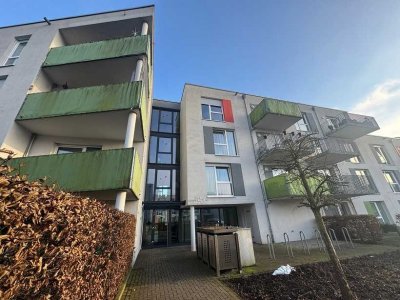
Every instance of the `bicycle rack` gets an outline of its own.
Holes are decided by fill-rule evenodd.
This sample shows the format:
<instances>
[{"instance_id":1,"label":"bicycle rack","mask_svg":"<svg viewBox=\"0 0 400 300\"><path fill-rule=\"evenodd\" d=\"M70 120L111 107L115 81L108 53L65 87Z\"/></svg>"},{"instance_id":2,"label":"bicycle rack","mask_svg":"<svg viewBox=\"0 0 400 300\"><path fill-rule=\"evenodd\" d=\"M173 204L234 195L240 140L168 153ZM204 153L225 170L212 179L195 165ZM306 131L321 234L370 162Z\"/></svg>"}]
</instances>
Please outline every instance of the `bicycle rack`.
<instances>
[{"instance_id":1,"label":"bicycle rack","mask_svg":"<svg viewBox=\"0 0 400 300\"><path fill-rule=\"evenodd\" d=\"M316 237L317 243L319 250L320 251L324 251L326 254L326 247L324 245L320 231L317 229L316 228L314 232Z\"/></svg>"},{"instance_id":2,"label":"bicycle rack","mask_svg":"<svg viewBox=\"0 0 400 300\"><path fill-rule=\"evenodd\" d=\"M311 255L310 254L310 250L307 242L306 239L305 235L303 231L300 231L299 233L303 249L304 253Z\"/></svg>"},{"instance_id":3,"label":"bicycle rack","mask_svg":"<svg viewBox=\"0 0 400 300\"><path fill-rule=\"evenodd\" d=\"M329 234L332 242L334 245L334 241L335 242L338 249L339 250L341 250L341 248L334 229L330 228L329 230Z\"/></svg>"},{"instance_id":4,"label":"bicycle rack","mask_svg":"<svg viewBox=\"0 0 400 300\"><path fill-rule=\"evenodd\" d=\"M346 227L342 227L341 230L345 240L346 244L349 244L351 248L355 248L355 247L352 240L348 230Z\"/></svg>"},{"instance_id":5,"label":"bicycle rack","mask_svg":"<svg viewBox=\"0 0 400 300\"><path fill-rule=\"evenodd\" d=\"M286 247L287 252L289 257L294 257L293 251L291 246L290 244L290 240L288 235L286 232L282 235L284 235L284 239Z\"/></svg>"},{"instance_id":6,"label":"bicycle rack","mask_svg":"<svg viewBox=\"0 0 400 300\"><path fill-rule=\"evenodd\" d=\"M269 250L269 254L271 259L276 259L274 248L274 246L272 242L271 236L268 233L267 236L267 242Z\"/></svg>"}]
</instances>

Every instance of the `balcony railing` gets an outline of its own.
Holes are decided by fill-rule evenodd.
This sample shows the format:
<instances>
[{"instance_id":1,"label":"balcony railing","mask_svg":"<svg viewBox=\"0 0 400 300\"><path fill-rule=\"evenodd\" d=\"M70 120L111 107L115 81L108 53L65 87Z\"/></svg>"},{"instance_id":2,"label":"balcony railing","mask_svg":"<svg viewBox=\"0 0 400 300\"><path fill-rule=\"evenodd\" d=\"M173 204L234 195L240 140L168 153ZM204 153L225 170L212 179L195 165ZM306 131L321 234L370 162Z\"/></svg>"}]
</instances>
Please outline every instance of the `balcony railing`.
<instances>
[{"instance_id":1,"label":"balcony railing","mask_svg":"<svg viewBox=\"0 0 400 300\"><path fill-rule=\"evenodd\" d=\"M362 178L356 175L342 175L336 180L335 180L333 184L329 184L329 187L332 194L339 197L346 197L344 198L366 195L375 194L379 193L376 187L373 183L372 179L367 176Z\"/></svg>"},{"instance_id":2,"label":"balcony railing","mask_svg":"<svg viewBox=\"0 0 400 300\"><path fill-rule=\"evenodd\" d=\"M300 110L298 104L286 101L267 98L265 98L254 108L250 114L250 118L253 128L266 130L281 131L286 129L301 119L302 115Z\"/></svg>"},{"instance_id":3,"label":"balcony railing","mask_svg":"<svg viewBox=\"0 0 400 300\"><path fill-rule=\"evenodd\" d=\"M70 192L87 192L111 190L131 190L138 199L140 192L141 180L142 172L140 162L136 151L132 148L119 149L67 154L48 155L16 158L9 161L9 165L20 175L26 175L29 180L45 179L45 185L54 185L62 190Z\"/></svg>"},{"instance_id":4,"label":"balcony railing","mask_svg":"<svg viewBox=\"0 0 400 300\"><path fill-rule=\"evenodd\" d=\"M315 141L315 150L313 154L307 158L311 163L326 165L331 165L351 158L360 154L357 146L355 143L348 140L345 140L333 138L327 138Z\"/></svg>"},{"instance_id":5,"label":"balcony railing","mask_svg":"<svg viewBox=\"0 0 400 300\"><path fill-rule=\"evenodd\" d=\"M41 93L36 93L28 95L15 120L25 120L54 117L83 114L132 109L137 108L146 101L142 100L143 93L142 91L143 85L141 81L119 84L70 89Z\"/></svg>"},{"instance_id":6,"label":"balcony railing","mask_svg":"<svg viewBox=\"0 0 400 300\"><path fill-rule=\"evenodd\" d=\"M326 182L322 184L325 194L340 199L372 194L377 194L378 192L370 179L366 181L366 178L361 178L355 175L342 175L340 178ZM305 190L300 180L294 180L289 177L291 176L287 174L283 174L278 176L272 177L264 180L264 185L267 196L267 198L271 200L282 199L297 199L305 197ZM319 179L310 177L307 181L312 192L314 192L320 184L322 180L322 176L320 181Z\"/></svg>"},{"instance_id":7,"label":"balcony railing","mask_svg":"<svg viewBox=\"0 0 400 300\"><path fill-rule=\"evenodd\" d=\"M50 49L50 50L44 63L42 67L46 67L82 62L107 59L121 57L137 55L145 55L150 56L150 36L144 35L146 36L138 36L88 43L59 47Z\"/></svg>"},{"instance_id":8,"label":"balcony railing","mask_svg":"<svg viewBox=\"0 0 400 300\"><path fill-rule=\"evenodd\" d=\"M284 164L289 154L287 148L286 142L290 139L297 138L297 136L287 136L276 134L267 134L264 139L260 141L256 144L257 160L258 162L266 165L277 166ZM302 152L302 157L309 155L313 153L313 149L308 149L307 150L305 146Z\"/></svg>"},{"instance_id":9,"label":"balcony railing","mask_svg":"<svg viewBox=\"0 0 400 300\"><path fill-rule=\"evenodd\" d=\"M282 199L297 199L305 196L305 191L303 186L299 180L292 180L288 174L283 174L281 175L275 176L264 180L264 187L267 195L267 199L271 200ZM311 178L307 180L313 193L321 182L316 179Z\"/></svg>"},{"instance_id":10,"label":"balcony railing","mask_svg":"<svg viewBox=\"0 0 400 300\"><path fill-rule=\"evenodd\" d=\"M378 125L374 118L369 116L355 114L343 112L338 115L332 118L327 118L321 125L323 131L326 135L334 137L351 139L355 139L370 133L379 129Z\"/></svg>"}]
</instances>

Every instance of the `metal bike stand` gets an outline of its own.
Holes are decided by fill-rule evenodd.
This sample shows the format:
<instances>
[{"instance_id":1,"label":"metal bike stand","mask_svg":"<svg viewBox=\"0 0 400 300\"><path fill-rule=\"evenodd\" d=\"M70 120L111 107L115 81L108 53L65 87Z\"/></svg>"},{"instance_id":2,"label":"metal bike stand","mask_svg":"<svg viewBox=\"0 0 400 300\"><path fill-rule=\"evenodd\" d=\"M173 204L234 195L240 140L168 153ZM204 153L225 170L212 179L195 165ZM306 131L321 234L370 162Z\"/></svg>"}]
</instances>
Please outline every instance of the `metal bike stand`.
<instances>
[{"instance_id":1,"label":"metal bike stand","mask_svg":"<svg viewBox=\"0 0 400 300\"><path fill-rule=\"evenodd\" d=\"M294 257L293 251L291 246L290 244L290 240L288 235L286 232L282 235L284 235L284 239L286 247L287 252L289 257Z\"/></svg>"},{"instance_id":2,"label":"metal bike stand","mask_svg":"<svg viewBox=\"0 0 400 300\"><path fill-rule=\"evenodd\" d=\"M351 248L355 248L355 247L352 240L348 230L346 227L342 227L341 230L345 240L346 244L349 244Z\"/></svg>"},{"instance_id":3,"label":"metal bike stand","mask_svg":"<svg viewBox=\"0 0 400 300\"><path fill-rule=\"evenodd\" d=\"M303 249L304 253L311 255L310 254L310 250L307 242L306 239L305 235L303 231L300 231L299 233Z\"/></svg>"},{"instance_id":4,"label":"metal bike stand","mask_svg":"<svg viewBox=\"0 0 400 300\"><path fill-rule=\"evenodd\" d=\"M329 230L329 234L332 242L335 242L338 249L339 250L341 250L341 248L338 241L336 234L334 229L330 228Z\"/></svg>"},{"instance_id":5,"label":"metal bike stand","mask_svg":"<svg viewBox=\"0 0 400 300\"><path fill-rule=\"evenodd\" d=\"M268 233L267 236L267 242L269 250L269 254L271 259L276 259L274 248L274 246L272 242L271 236Z\"/></svg>"}]
</instances>

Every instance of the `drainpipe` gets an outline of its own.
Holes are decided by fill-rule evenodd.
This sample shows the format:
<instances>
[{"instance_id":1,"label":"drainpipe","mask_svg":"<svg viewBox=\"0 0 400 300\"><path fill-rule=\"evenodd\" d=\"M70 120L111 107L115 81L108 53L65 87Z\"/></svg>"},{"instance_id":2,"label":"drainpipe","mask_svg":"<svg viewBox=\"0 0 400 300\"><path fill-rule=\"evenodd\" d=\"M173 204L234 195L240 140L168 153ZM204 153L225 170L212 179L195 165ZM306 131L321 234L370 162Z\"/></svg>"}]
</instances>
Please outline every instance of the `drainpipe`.
<instances>
[{"instance_id":1,"label":"drainpipe","mask_svg":"<svg viewBox=\"0 0 400 300\"><path fill-rule=\"evenodd\" d=\"M131 110L128 116L128 119L124 144L124 148L132 148L134 139L135 128L137 116L135 111ZM121 211L124 211L125 207L127 192L125 191L119 191L116 197L115 208ZM132 75L131 81L140 81L143 65L143 59L138 59L136 66L135 71ZM148 30L148 25L145 21L142 25L142 35L146 35Z\"/></svg>"},{"instance_id":2,"label":"drainpipe","mask_svg":"<svg viewBox=\"0 0 400 300\"><path fill-rule=\"evenodd\" d=\"M191 251L195 252L196 250L196 240L195 223L195 210L194 206L190 206L190 220L191 238Z\"/></svg>"},{"instance_id":3,"label":"drainpipe","mask_svg":"<svg viewBox=\"0 0 400 300\"><path fill-rule=\"evenodd\" d=\"M258 163L256 162L257 167L257 171L259 178L260 187L263 195L263 198L265 206L269 231L271 237L271 241L274 242L274 236L272 228L272 226L269 213L269 209L268 209L270 201L267 198L266 191L265 191L260 172ZM253 129L250 120L250 113L247 108L247 106L245 100L246 95L242 93L242 97L246 111L247 115L248 126L249 126L252 143L253 148L254 156L257 160L257 152L255 146L255 145L252 134Z\"/></svg>"}]
</instances>

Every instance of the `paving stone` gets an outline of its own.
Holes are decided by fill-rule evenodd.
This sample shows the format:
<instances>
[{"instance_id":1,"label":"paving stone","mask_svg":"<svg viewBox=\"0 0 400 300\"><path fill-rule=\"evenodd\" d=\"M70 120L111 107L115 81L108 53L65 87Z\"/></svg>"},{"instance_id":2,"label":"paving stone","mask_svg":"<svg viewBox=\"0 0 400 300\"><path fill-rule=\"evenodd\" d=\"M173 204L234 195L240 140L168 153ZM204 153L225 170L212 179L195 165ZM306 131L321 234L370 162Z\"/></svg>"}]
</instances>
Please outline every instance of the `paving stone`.
<instances>
[{"instance_id":1,"label":"paving stone","mask_svg":"<svg viewBox=\"0 0 400 300\"><path fill-rule=\"evenodd\" d=\"M239 299L237 295L217 278L214 271L205 264L198 260L195 253L190 251L190 247L186 246L173 247L141 250L134 267L131 271L129 277L122 299L161 300L171 299L176 300L205 299L218 299L235 300Z\"/></svg>"}]
</instances>

